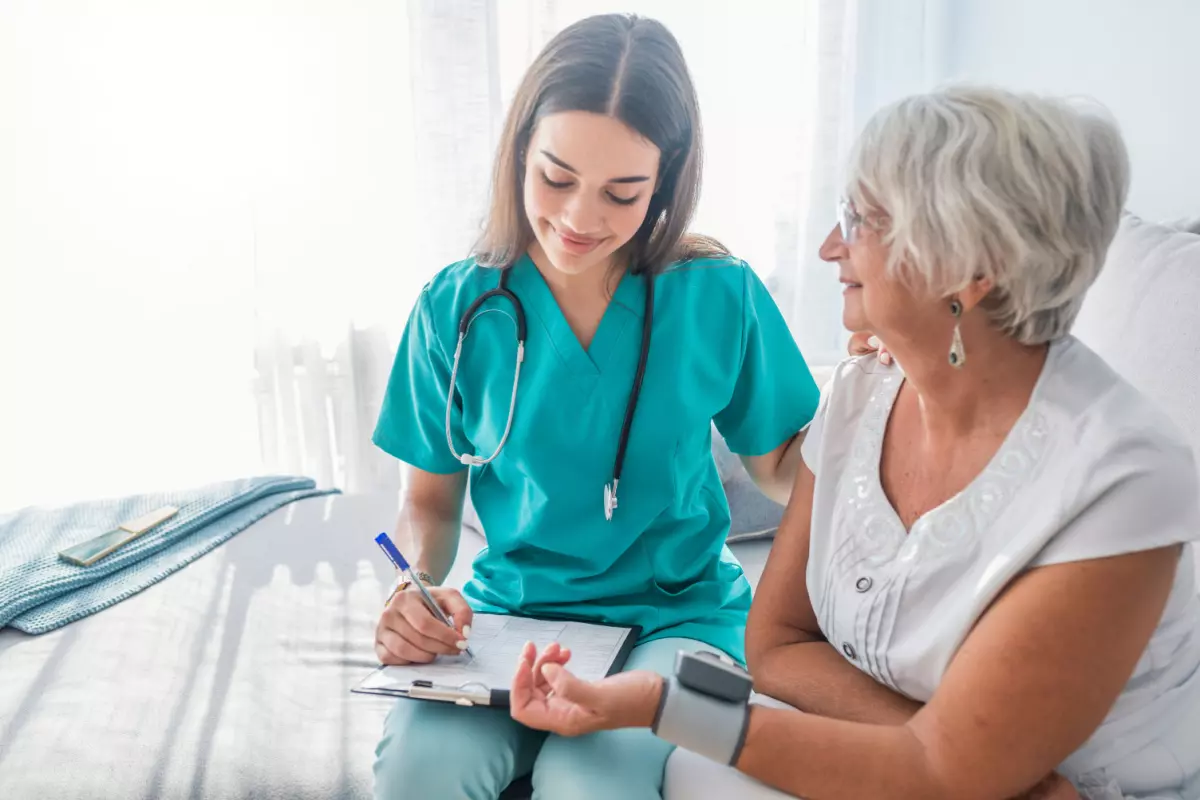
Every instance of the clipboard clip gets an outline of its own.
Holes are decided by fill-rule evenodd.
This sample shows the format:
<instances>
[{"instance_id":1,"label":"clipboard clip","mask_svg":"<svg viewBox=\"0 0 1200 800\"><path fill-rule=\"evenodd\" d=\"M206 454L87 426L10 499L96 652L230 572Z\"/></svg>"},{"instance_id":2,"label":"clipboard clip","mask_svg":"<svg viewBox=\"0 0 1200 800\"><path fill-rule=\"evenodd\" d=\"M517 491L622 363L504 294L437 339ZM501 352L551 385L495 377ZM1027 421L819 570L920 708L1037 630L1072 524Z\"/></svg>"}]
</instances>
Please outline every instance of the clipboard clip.
<instances>
[{"instance_id":1,"label":"clipboard clip","mask_svg":"<svg viewBox=\"0 0 1200 800\"><path fill-rule=\"evenodd\" d=\"M458 686L449 686L439 685L427 680L414 680L407 691L409 698L435 700L454 703L461 706L492 705L493 694L491 689L482 683L474 682L465 683Z\"/></svg>"}]
</instances>

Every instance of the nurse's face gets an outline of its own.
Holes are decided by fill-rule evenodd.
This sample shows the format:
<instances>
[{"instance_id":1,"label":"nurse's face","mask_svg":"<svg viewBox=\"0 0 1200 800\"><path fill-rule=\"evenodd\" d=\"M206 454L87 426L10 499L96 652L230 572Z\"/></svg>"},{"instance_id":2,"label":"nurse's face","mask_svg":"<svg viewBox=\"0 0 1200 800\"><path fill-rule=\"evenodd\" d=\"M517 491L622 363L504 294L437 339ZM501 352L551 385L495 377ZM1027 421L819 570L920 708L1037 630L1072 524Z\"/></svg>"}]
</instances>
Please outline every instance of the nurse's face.
<instances>
[{"instance_id":1,"label":"nurse's face","mask_svg":"<svg viewBox=\"0 0 1200 800\"><path fill-rule=\"evenodd\" d=\"M631 240L644 221L657 176L660 149L621 122L608 116L578 111L551 114L541 120L532 134L525 161L524 204L533 233L553 266L566 274L580 274L599 264L609 264L615 252Z\"/></svg>"}]
</instances>

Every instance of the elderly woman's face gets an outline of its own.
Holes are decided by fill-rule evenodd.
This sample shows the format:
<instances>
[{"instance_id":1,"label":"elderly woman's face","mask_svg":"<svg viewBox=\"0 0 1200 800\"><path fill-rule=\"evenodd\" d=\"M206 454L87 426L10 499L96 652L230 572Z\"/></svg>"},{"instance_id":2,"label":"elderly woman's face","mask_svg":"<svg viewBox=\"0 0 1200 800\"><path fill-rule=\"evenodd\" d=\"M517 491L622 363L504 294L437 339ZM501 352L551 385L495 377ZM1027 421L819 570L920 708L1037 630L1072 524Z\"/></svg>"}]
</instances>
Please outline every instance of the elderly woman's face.
<instances>
[{"instance_id":1,"label":"elderly woman's face","mask_svg":"<svg viewBox=\"0 0 1200 800\"><path fill-rule=\"evenodd\" d=\"M851 243L844 239L841 225L835 225L828 235L820 250L821 259L839 266L839 280L844 285L843 325L850 331L871 331L877 333L903 330L906 326L910 326L924 302L913 294L905 284L889 275L887 270L888 250L881 240L882 235L878 224L872 224L876 218L869 217L851 225Z\"/></svg>"}]
</instances>

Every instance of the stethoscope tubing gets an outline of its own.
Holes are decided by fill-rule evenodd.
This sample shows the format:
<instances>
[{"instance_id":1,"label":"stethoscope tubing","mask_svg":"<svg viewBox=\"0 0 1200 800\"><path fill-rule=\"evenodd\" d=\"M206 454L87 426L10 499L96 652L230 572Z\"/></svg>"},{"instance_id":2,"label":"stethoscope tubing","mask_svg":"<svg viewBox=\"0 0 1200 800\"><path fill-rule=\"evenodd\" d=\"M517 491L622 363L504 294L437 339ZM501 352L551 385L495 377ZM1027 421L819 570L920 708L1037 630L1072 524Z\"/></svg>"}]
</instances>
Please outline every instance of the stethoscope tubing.
<instances>
[{"instance_id":1,"label":"stethoscope tubing","mask_svg":"<svg viewBox=\"0 0 1200 800\"><path fill-rule=\"evenodd\" d=\"M527 329L525 313L521 300L506 286L510 267L501 268L498 287L483 293L473 301L459 321L458 335L448 387L445 420L445 429L447 444L453 457L466 467L479 467L490 463L498 456L506 444L512 429L521 370L524 361ZM486 458L467 453L458 454L453 443L452 416L456 381L464 342L482 304L494 296L508 301L514 310L517 330L517 349L513 383L505 430L494 452ZM652 275L647 275L643 324L638 363L632 388L627 403L615 459L612 482L604 486L604 510L606 519L610 520L617 505L617 491L622 472L633 420L643 383L649 352L653 321L654 283Z\"/></svg>"}]
</instances>

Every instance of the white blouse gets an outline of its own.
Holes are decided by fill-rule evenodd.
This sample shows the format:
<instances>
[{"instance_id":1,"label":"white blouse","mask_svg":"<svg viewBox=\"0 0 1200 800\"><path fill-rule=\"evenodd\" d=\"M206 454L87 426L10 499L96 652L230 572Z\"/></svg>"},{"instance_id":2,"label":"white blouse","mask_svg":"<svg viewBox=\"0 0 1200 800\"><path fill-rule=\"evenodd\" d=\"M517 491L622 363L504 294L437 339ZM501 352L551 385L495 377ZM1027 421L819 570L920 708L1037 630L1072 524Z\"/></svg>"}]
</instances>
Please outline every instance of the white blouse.
<instances>
[{"instance_id":1,"label":"white blouse","mask_svg":"<svg viewBox=\"0 0 1200 800\"><path fill-rule=\"evenodd\" d=\"M883 366L872 356L844 361L823 393L821 406L803 444L803 458L816 477L807 581L811 600L824 635L852 664L893 689L921 702L930 700L954 654L983 612L1012 579L1032 567L1139 551L1200 538L1197 472L1189 445L1168 419L1085 345L1070 337L1053 344L1028 406L988 466L963 491L921 517L907 533L881 487L879 468L885 425L904 378L897 366ZM1059 768L1078 785L1116 788L1131 796L1200 797L1200 600L1196 596L1195 565L1189 545L1180 563L1166 611L1134 673L1100 729Z\"/></svg>"}]
</instances>

